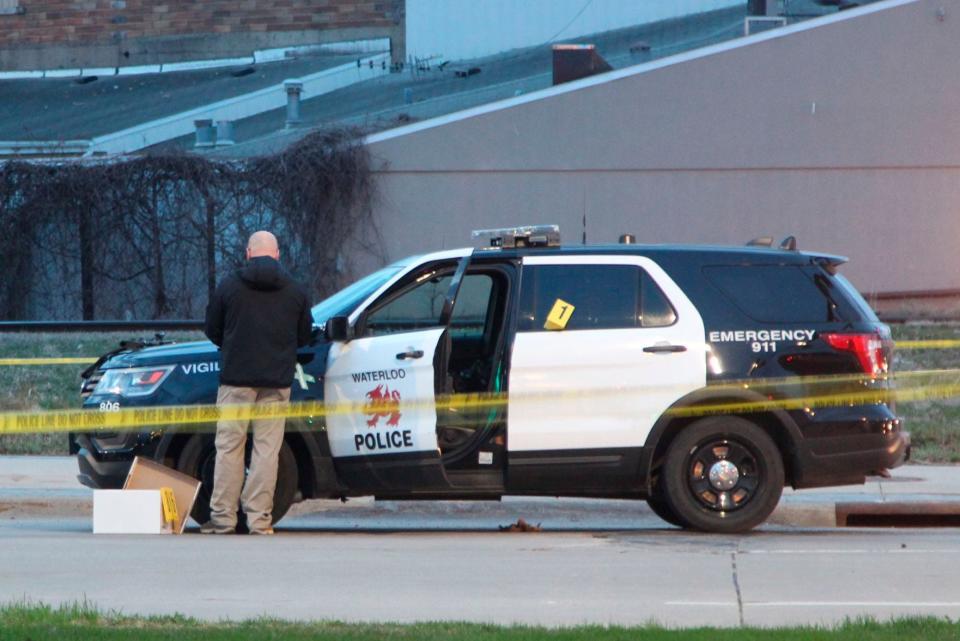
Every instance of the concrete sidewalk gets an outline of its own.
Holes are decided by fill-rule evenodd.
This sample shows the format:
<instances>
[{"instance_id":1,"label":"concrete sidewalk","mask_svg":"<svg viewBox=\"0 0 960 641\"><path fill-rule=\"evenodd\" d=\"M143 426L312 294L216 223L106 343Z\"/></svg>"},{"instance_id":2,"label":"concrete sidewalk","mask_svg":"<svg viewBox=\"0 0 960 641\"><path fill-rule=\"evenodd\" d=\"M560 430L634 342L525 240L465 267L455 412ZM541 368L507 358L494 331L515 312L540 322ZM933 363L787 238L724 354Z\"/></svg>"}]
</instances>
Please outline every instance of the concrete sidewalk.
<instances>
[{"instance_id":1,"label":"concrete sidewalk","mask_svg":"<svg viewBox=\"0 0 960 641\"><path fill-rule=\"evenodd\" d=\"M845 521L851 513L873 514L878 517L902 515L903 518L887 524L909 525L911 515L928 521L916 525L950 525L949 519L936 523L929 521L931 515L946 517L953 514L957 521L954 525L960 524L960 466L908 464L890 471L890 478L869 477L863 485L796 490L785 488L780 504L768 522L789 525L831 527L857 524ZM865 524L884 525L878 522Z\"/></svg>"},{"instance_id":2,"label":"concrete sidewalk","mask_svg":"<svg viewBox=\"0 0 960 641\"><path fill-rule=\"evenodd\" d=\"M650 517L644 503L636 501L526 497L509 497L502 502L436 501L399 502L389 501L375 502L370 497L351 500L345 504L335 500L312 500L297 504L280 524L289 527L332 527L336 529L362 529L370 518L384 528L416 528L419 519L425 518L442 528L484 529L519 514L532 523L540 522L554 529L572 529L595 526L604 529L637 527L638 512ZM832 527L849 524L842 522L849 513L928 516L927 525L960 524L960 466L931 466L911 464L892 471L890 478L870 477L864 485L800 490L785 489L780 504L768 521L771 525L793 527ZM77 467L74 457L0 456L0 521L20 517L90 517L93 492L76 481ZM862 518L851 524L866 524ZM928 521L931 514L941 520ZM908 525L908 520L896 524Z\"/></svg>"}]
</instances>

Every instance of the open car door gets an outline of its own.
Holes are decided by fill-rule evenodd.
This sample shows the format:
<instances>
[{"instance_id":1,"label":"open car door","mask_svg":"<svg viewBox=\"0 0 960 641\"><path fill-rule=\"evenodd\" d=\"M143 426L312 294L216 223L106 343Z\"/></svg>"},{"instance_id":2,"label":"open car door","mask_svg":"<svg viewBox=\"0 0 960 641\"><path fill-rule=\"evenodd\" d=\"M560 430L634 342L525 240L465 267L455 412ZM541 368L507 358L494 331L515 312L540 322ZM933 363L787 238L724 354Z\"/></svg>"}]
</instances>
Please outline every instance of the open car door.
<instances>
[{"instance_id":1,"label":"open car door","mask_svg":"<svg viewBox=\"0 0 960 641\"><path fill-rule=\"evenodd\" d=\"M332 413L327 422L331 452L334 457L374 456L418 452L433 452L437 449L434 360L444 327L414 332L357 339L346 343L336 343L331 347L324 385L328 408Z\"/></svg>"},{"instance_id":2,"label":"open car door","mask_svg":"<svg viewBox=\"0 0 960 641\"><path fill-rule=\"evenodd\" d=\"M447 488L437 438L436 395L444 392L449 344L448 325L458 287L470 257L457 260L440 261L419 267L406 275L363 310L356 319L351 340L331 344L324 383L324 397L329 413L326 421L331 452L339 476L350 488L371 491L379 496Z\"/></svg>"}]
</instances>

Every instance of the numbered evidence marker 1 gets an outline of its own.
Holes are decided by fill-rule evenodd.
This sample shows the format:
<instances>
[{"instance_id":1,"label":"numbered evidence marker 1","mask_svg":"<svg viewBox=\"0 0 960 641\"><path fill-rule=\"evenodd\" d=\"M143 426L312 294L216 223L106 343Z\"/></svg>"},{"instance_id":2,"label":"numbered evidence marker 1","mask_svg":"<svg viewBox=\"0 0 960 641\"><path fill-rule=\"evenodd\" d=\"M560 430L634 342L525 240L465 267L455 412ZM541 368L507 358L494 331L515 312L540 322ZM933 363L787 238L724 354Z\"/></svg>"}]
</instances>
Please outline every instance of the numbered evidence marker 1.
<instances>
[{"instance_id":1,"label":"numbered evidence marker 1","mask_svg":"<svg viewBox=\"0 0 960 641\"><path fill-rule=\"evenodd\" d=\"M548 315L544 324L544 329L551 330L564 330L575 310L575 306L563 300L558 298L555 302Z\"/></svg>"},{"instance_id":2,"label":"numbered evidence marker 1","mask_svg":"<svg viewBox=\"0 0 960 641\"><path fill-rule=\"evenodd\" d=\"M178 521L178 514L175 496L172 488L163 486L160 490L164 522L165 526L169 527L171 531L176 532L175 528Z\"/></svg>"}]
</instances>

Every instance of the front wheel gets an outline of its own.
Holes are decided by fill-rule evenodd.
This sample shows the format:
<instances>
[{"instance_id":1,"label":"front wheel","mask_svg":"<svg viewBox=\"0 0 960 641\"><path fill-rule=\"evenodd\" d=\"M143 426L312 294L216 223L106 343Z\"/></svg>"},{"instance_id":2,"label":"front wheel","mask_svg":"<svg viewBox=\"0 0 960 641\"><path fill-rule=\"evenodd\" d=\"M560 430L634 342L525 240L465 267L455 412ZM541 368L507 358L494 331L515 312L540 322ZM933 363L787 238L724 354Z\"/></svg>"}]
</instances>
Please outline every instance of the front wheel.
<instances>
[{"instance_id":1,"label":"front wheel","mask_svg":"<svg viewBox=\"0 0 960 641\"><path fill-rule=\"evenodd\" d=\"M201 525L210 519L210 502L213 485L216 451L213 434L194 434L187 442L177 459L177 469L201 481L201 487L190 515ZM280 449L278 474L272 513L272 522L276 523L285 515L294 501L298 483L298 471L295 457L288 443L284 440ZM238 531L245 531L246 527L245 515L238 505ZM245 459L245 466L249 466L251 449L250 438L248 437Z\"/></svg>"},{"instance_id":2,"label":"front wheel","mask_svg":"<svg viewBox=\"0 0 960 641\"><path fill-rule=\"evenodd\" d=\"M723 533L744 532L763 522L774 510L781 496L784 482L784 467L779 449L767 433L754 423L738 417L708 417L686 426L670 445L661 474L666 502L676 516L693 528L705 531Z\"/></svg>"}]
</instances>

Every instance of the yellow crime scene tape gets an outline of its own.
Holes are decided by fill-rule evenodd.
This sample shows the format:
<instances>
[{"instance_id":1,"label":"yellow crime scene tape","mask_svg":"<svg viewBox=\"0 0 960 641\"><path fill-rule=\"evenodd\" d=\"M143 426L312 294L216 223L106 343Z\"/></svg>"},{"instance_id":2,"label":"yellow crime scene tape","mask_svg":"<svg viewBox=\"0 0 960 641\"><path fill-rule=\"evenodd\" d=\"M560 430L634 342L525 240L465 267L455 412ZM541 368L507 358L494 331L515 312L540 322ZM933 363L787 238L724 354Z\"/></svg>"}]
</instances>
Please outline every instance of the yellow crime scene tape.
<instances>
[{"instance_id":1,"label":"yellow crime scene tape","mask_svg":"<svg viewBox=\"0 0 960 641\"><path fill-rule=\"evenodd\" d=\"M360 415L427 408L457 412L462 411L505 408L508 404L551 403L579 398L586 402L596 403L598 398L606 396L623 400L643 395L643 389L616 387L564 394L562 400L554 393L514 395L503 393L481 394L456 394L423 400L325 403L318 401L295 402L288 405L189 405L121 408L113 411L81 410L50 410L0 413L0 434L81 431L127 431L151 426L209 430L218 420L248 420L262 418L308 419L306 425L294 425L289 428L302 430L319 429L312 423L317 419L338 415ZM891 387L836 393L824 393L785 399L771 398L750 401L736 400L713 402L669 410L670 415L683 417L760 412L775 410L814 410L818 408L896 402L903 403L960 397L960 370L947 370L950 380L943 381L945 372L922 372L925 377L904 377L904 384L893 380ZM711 391L748 388L756 392L758 386L754 380L751 384L708 386Z\"/></svg>"},{"instance_id":2,"label":"yellow crime scene tape","mask_svg":"<svg viewBox=\"0 0 960 641\"><path fill-rule=\"evenodd\" d=\"M0 358L0 366L22 366L45 365L61 365L84 364L91 364L96 362L97 358L83 357L77 357L75 358Z\"/></svg>"},{"instance_id":3,"label":"yellow crime scene tape","mask_svg":"<svg viewBox=\"0 0 960 641\"><path fill-rule=\"evenodd\" d=\"M904 340L895 342L895 349L904 349L908 350L919 349L955 349L960 348L960 339L933 339L929 340Z\"/></svg>"},{"instance_id":4,"label":"yellow crime scene tape","mask_svg":"<svg viewBox=\"0 0 960 641\"><path fill-rule=\"evenodd\" d=\"M334 415L366 415L388 411L408 411L426 407L455 412L462 411L505 408L510 403L559 401L556 393L532 394L511 397L505 393L457 394L423 400L327 403L316 401L295 402L288 405L188 405L120 408L112 411L82 410L43 410L20 412L0 412L0 434L82 431L121 431L153 426L208 429L219 420L248 420L260 418L307 419L308 423ZM960 369L910 371L876 377L860 374L789 377L731 381L707 386L713 394L749 390L760 396L787 385L802 385L815 389L820 386L841 385L857 388L853 391L813 393L787 399L769 398L753 401L735 400L702 404L670 410L671 415L686 417L731 413L745 413L777 410L815 409L822 407L898 402L904 403L960 397ZM586 389L579 393L564 393L563 399L577 398L595 403L599 397L623 398L644 393L642 389L612 387L607 389ZM42 358L0 359L0 366L91 364L96 358ZM960 340L898 341L897 349L960 349ZM317 429L308 425L299 429Z\"/></svg>"}]
</instances>

